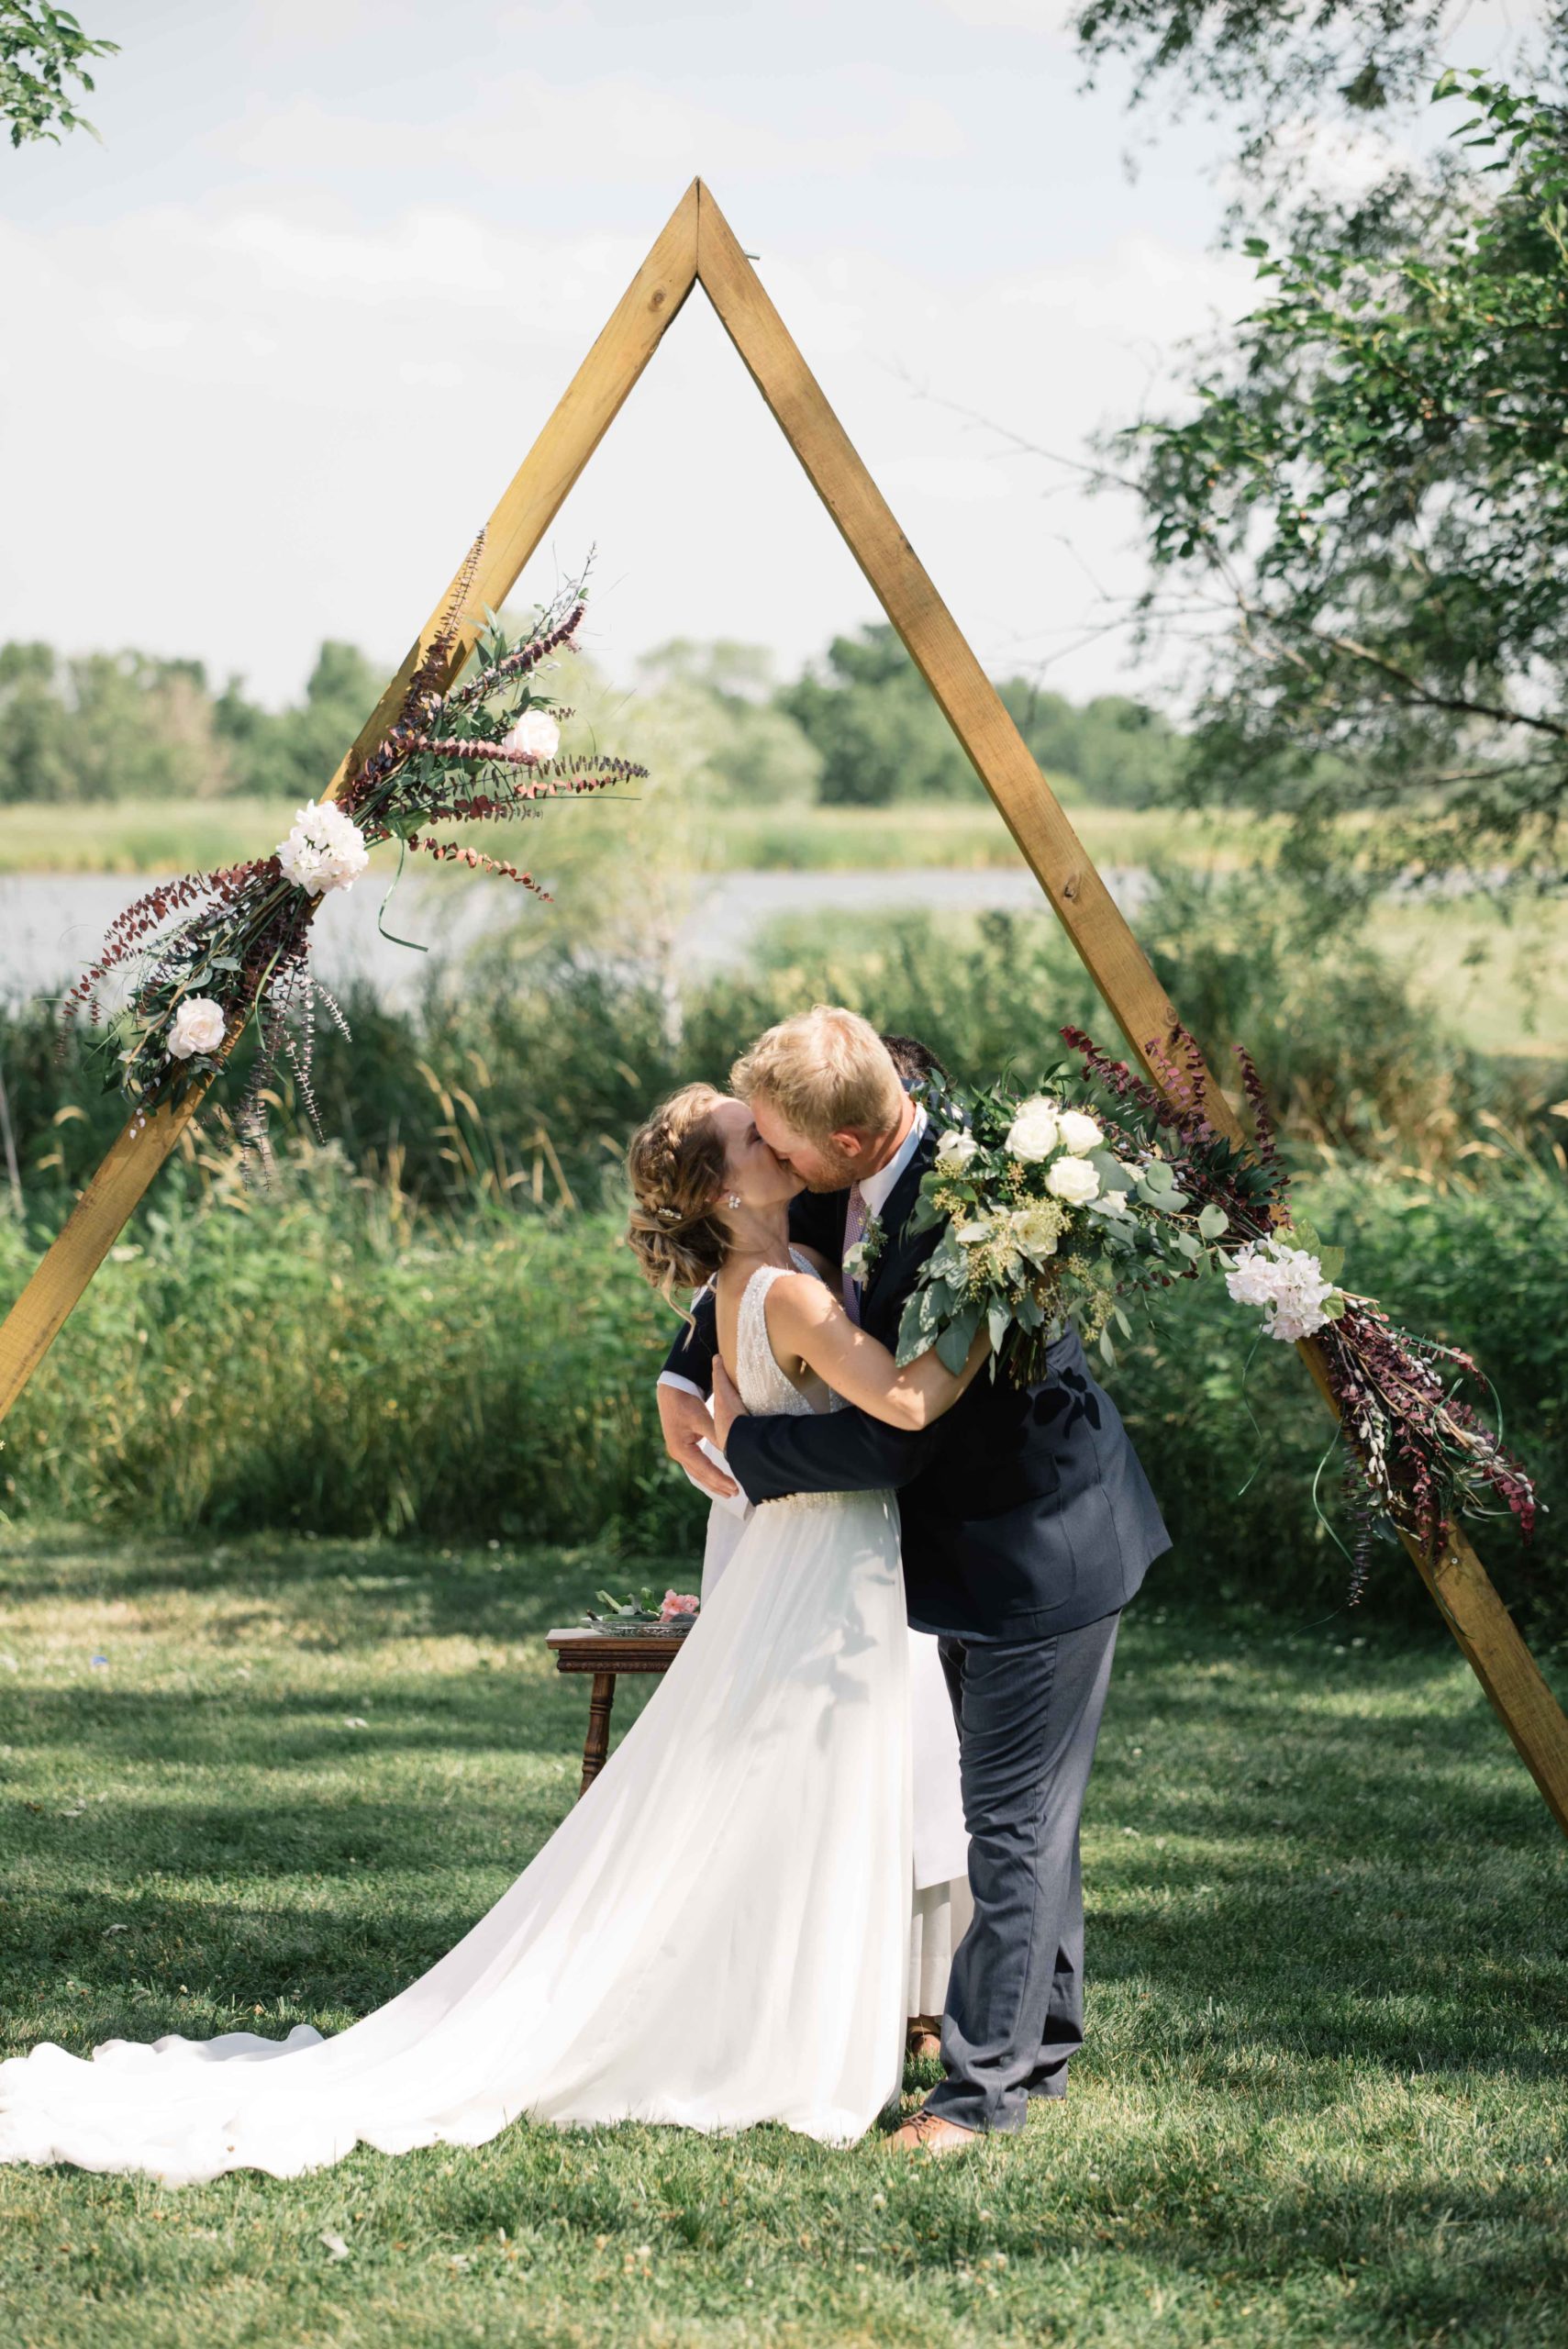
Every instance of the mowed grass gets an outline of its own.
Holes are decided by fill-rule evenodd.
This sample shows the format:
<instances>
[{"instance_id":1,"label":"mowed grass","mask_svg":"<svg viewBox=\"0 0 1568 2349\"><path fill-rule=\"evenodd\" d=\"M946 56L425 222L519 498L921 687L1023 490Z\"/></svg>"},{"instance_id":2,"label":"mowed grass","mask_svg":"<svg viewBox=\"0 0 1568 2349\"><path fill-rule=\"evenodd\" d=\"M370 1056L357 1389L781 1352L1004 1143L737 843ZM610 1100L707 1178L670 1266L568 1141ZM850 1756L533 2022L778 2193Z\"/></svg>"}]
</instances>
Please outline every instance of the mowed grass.
<instances>
[{"instance_id":1,"label":"mowed grass","mask_svg":"<svg viewBox=\"0 0 1568 2349\"><path fill-rule=\"evenodd\" d=\"M637 2128L569 2136L520 2125L477 2152L367 2153L301 2182L240 2176L189 2191L66 2172L0 2171L0 2286L7 2342L40 2349L207 2349L306 2343L379 2349L525 2344L1123 2344L1561 2343L1568 2328L1568 1966L1562 1841L1451 1646L1402 1647L1371 1618L1298 1627L1259 1612L1221 1620L1181 1612L1173 1563L1128 1617L1085 1822L1091 2027L1070 2099L958 2164L902 2165L873 2142L836 2154L773 2130L722 2143ZM608 1579L690 1578L690 1566L614 1567L591 1553L288 1542L115 1549L39 1532L6 1540L0 1653L6 2050L50 2035L80 2051L106 2035L345 2024L432 1963L502 1889L573 1799L586 1690L552 1675L540 1639ZM650 2032L679 2032L679 2014L648 2014Z\"/></svg>"},{"instance_id":2,"label":"mowed grass","mask_svg":"<svg viewBox=\"0 0 1568 2349\"><path fill-rule=\"evenodd\" d=\"M868 808L798 807L704 809L699 845L705 869L840 870L915 866L946 868L1021 867L1021 858L999 815L987 802L977 801ZM16 804L0 810L0 875L31 873L168 873L234 863L263 853L289 829L298 803L239 797L128 801L73 806ZM1262 852L1265 829L1240 817L1077 806L1069 812L1095 860L1109 864L1140 864L1168 858L1229 865Z\"/></svg>"}]
</instances>

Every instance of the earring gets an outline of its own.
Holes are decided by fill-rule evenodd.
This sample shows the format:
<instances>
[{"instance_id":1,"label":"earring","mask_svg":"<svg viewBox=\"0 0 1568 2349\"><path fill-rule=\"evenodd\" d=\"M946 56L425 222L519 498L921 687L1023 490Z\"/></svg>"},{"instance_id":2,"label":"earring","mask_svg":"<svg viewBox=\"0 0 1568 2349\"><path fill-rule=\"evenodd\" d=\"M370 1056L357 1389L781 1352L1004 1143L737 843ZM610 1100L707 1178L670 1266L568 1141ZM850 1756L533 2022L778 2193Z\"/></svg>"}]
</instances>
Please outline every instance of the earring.
<instances>
[{"instance_id":1,"label":"earring","mask_svg":"<svg viewBox=\"0 0 1568 2349\"><path fill-rule=\"evenodd\" d=\"M729 1191L726 1196L725 1204L728 1209L734 1210L740 1208L741 1201L740 1195L733 1191Z\"/></svg>"}]
</instances>

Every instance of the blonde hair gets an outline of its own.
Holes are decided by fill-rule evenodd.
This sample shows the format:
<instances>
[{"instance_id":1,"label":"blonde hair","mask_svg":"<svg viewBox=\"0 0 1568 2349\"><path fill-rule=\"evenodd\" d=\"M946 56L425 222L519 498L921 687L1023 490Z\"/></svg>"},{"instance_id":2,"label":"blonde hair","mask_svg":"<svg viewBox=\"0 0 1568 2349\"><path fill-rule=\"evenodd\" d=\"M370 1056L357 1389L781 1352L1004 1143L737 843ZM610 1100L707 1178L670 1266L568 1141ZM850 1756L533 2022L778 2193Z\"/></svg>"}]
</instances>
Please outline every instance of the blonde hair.
<instances>
[{"instance_id":1,"label":"blonde hair","mask_svg":"<svg viewBox=\"0 0 1568 2349\"><path fill-rule=\"evenodd\" d=\"M764 1097L794 1131L821 1147L842 1130L880 1131L894 1124L899 1113L902 1091L896 1067L876 1030L861 1016L842 1007L817 1005L769 1029L733 1066L730 1081L733 1091L745 1100Z\"/></svg>"},{"instance_id":2,"label":"blonde hair","mask_svg":"<svg viewBox=\"0 0 1568 2349\"><path fill-rule=\"evenodd\" d=\"M726 1146L711 1113L725 1097L710 1085L693 1083L662 1103L633 1137L628 1152L628 1171L633 1195L627 1238L645 1277L658 1292L673 1302L678 1291L699 1288L720 1269L730 1241L713 1205L726 1170Z\"/></svg>"}]
</instances>

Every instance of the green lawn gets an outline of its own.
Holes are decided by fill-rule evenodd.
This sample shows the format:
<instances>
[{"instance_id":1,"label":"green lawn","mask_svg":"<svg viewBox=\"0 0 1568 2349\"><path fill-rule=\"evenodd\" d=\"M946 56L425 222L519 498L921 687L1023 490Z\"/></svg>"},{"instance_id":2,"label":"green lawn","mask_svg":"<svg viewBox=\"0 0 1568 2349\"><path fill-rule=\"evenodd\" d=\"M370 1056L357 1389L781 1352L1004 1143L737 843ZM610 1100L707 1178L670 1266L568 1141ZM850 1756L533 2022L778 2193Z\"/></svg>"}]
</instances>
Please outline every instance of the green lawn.
<instances>
[{"instance_id":1,"label":"green lawn","mask_svg":"<svg viewBox=\"0 0 1568 2349\"><path fill-rule=\"evenodd\" d=\"M1177 1609L1172 1567L1129 1618L1086 1820L1092 2034L1069 2101L957 2165L901 2166L872 2143L835 2155L772 2131L718 2143L634 2128L572 2138L520 2126L484 2150L391 2159L361 2151L338 2170L292 2184L245 2176L186 2192L68 2173L0 2172L0 2284L7 2343L181 2349L312 2343L350 2349L452 2349L452 2344L1560 2344L1568 2330L1568 1985L1563 1844L1451 1646L1402 1648L1376 1624L1200 1618ZM347 2021L431 1962L502 1888L572 1800L585 1692L549 1673L539 1639L613 1571L591 1554L296 1542L115 1550L42 1534L9 1537L0 1570L0 1791L5 1820L1 1970L8 2050L47 2033L80 2049L104 2035Z\"/></svg>"},{"instance_id":2,"label":"green lawn","mask_svg":"<svg viewBox=\"0 0 1568 2349\"><path fill-rule=\"evenodd\" d=\"M262 854L286 831L295 814L295 802L235 799L131 801L66 807L17 804L0 809L0 875L30 872L138 874L211 867ZM1022 862L1000 818L989 805L978 802L880 808L728 807L704 812L701 849L710 869L855 869L893 866L952 867L1016 866ZM1106 863L1139 863L1167 855L1235 863L1258 833L1243 818L1190 816L1173 811L1074 807L1072 818L1095 859Z\"/></svg>"}]
</instances>

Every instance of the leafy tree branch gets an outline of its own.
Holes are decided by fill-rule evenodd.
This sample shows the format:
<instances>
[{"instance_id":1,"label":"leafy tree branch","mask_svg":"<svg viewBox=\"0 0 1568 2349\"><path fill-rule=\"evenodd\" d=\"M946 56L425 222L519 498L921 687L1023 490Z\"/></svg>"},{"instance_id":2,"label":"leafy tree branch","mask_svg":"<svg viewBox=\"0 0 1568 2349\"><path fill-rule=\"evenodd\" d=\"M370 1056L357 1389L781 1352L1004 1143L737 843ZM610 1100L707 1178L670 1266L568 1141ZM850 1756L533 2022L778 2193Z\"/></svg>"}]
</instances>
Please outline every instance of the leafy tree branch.
<instances>
[{"instance_id":1,"label":"leafy tree branch","mask_svg":"<svg viewBox=\"0 0 1568 2349\"><path fill-rule=\"evenodd\" d=\"M1451 150L1426 172L1403 173L1350 209L1303 208L1282 246L1249 239L1267 295L1194 382L1189 415L1142 421L1110 444L1138 480L1157 578L1142 606L1146 640L1170 628L1172 608L1229 603L1230 625L1213 637L1186 772L1188 794L1289 810L1320 850L1342 814L1355 815L1365 870L1458 868L1561 885L1568 785L1568 110L1558 93L1445 73L1433 99L1469 102Z\"/></svg>"},{"instance_id":2,"label":"leafy tree branch","mask_svg":"<svg viewBox=\"0 0 1568 2349\"><path fill-rule=\"evenodd\" d=\"M13 149L39 139L60 143L61 134L80 128L97 139L97 131L76 109L69 83L91 95L95 85L85 61L119 53L117 42L86 37L74 16L42 0L0 0L0 122L7 123Z\"/></svg>"}]
</instances>

